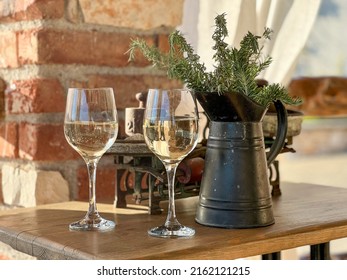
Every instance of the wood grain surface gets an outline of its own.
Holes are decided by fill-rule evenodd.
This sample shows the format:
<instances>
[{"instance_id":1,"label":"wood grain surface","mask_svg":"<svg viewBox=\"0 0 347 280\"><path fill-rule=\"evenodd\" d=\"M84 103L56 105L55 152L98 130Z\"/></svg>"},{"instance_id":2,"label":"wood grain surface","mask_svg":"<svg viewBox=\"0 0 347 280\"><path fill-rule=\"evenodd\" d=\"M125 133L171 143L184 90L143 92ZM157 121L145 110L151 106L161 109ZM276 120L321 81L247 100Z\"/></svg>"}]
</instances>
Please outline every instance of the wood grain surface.
<instances>
[{"instance_id":1,"label":"wood grain surface","mask_svg":"<svg viewBox=\"0 0 347 280\"><path fill-rule=\"evenodd\" d=\"M196 228L196 236L189 238L159 238L148 236L147 229L162 224L165 219L165 213L161 215L148 215L145 206L132 206L126 209L115 209L113 205L99 204L99 210L104 217L116 221L117 225L114 230L107 232L83 232L69 231L68 224L81 218L86 212L87 204L82 202L70 202L48 205L32 208L8 210L0 212L0 240L17 250L42 259L232 259L264 254L302 246L322 243L347 236L347 189L308 184L282 183L282 195L273 199L275 224L267 227L248 229L227 229L208 227L197 224L194 220L197 197L179 200L177 204L178 216L181 223Z\"/></svg>"}]
</instances>

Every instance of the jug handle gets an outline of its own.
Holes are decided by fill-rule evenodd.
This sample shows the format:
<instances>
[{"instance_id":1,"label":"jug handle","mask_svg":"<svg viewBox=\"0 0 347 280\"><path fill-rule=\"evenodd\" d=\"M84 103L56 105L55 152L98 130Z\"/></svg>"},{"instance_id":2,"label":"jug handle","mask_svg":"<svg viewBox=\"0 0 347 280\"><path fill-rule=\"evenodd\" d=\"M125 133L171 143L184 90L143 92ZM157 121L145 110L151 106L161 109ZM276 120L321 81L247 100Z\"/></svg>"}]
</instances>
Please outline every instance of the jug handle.
<instances>
[{"instance_id":1,"label":"jug handle","mask_svg":"<svg viewBox=\"0 0 347 280\"><path fill-rule=\"evenodd\" d=\"M285 143L287 132L288 123L287 118L287 111L281 101L277 100L274 103L276 109L277 115L277 128L276 137L274 142L271 147L269 152L267 155L267 163L269 167L276 158L277 156L281 151Z\"/></svg>"}]
</instances>

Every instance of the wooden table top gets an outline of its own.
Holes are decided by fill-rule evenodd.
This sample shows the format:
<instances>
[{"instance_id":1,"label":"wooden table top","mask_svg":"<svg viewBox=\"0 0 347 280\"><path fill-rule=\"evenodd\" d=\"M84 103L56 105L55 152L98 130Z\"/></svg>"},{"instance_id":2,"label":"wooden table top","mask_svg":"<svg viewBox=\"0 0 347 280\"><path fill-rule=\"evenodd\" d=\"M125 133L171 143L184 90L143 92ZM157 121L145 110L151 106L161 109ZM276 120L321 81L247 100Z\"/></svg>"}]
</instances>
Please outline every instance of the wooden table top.
<instances>
[{"instance_id":1,"label":"wooden table top","mask_svg":"<svg viewBox=\"0 0 347 280\"><path fill-rule=\"evenodd\" d=\"M177 206L178 210L178 219L184 224L195 228L197 233L194 237L185 239L179 238L168 239L148 236L147 232L148 228L162 224L165 219L165 214L159 215L148 215L146 207L140 206L124 209L116 209L111 205L99 204L98 209L105 218L116 220L117 225L115 230L107 232L83 232L69 231L68 224L83 217L87 208L87 204L83 202L70 202L40 206L35 208L26 208L4 211L0 212L0 241L8 244L17 250L42 259L232 259L264 254L302 246L322 243L341 238L347 237L347 189L307 184L281 183L282 196L273 199L275 220L275 224L267 227L251 229L227 229L207 227L197 224L194 220L197 197L180 200Z\"/></svg>"}]
</instances>

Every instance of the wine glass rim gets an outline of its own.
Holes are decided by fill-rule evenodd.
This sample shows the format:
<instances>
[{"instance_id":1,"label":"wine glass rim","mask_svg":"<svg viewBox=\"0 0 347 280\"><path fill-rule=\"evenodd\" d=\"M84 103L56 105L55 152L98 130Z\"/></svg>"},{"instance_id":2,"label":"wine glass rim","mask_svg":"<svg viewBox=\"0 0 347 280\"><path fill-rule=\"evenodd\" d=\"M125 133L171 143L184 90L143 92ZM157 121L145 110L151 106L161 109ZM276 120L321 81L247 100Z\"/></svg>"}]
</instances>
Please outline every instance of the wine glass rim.
<instances>
[{"instance_id":1,"label":"wine glass rim","mask_svg":"<svg viewBox=\"0 0 347 280\"><path fill-rule=\"evenodd\" d=\"M151 91L149 90L154 90L169 91L191 91L190 89L182 88L150 88L147 90Z\"/></svg>"},{"instance_id":2,"label":"wine glass rim","mask_svg":"<svg viewBox=\"0 0 347 280\"><path fill-rule=\"evenodd\" d=\"M90 87L92 88L82 87L70 87L67 89L72 90L107 90L112 89L113 91L113 88L111 87L98 87L94 88Z\"/></svg>"}]
</instances>

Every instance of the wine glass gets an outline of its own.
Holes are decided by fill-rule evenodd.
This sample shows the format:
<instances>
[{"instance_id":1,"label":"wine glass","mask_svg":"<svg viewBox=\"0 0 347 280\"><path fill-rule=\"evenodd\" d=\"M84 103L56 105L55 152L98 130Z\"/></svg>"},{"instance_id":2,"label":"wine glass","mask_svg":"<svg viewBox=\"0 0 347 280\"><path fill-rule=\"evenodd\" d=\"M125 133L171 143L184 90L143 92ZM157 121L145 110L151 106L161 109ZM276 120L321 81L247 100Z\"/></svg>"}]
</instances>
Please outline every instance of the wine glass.
<instances>
[{"instance_id":1,"label":"wine glass","mask_svg":"<svg viewBox=\"0 0 347 280\"><path fill-rule=\"evenodd\" d=\"M143 132L146 143L151 151L161 160L165 167L167 173L168 183L168 197L169 201L167 217L163 225L153 228L148 231L149 235L160 237L187 237L195 235L195 230L189 227L180 224L176 216L174 195L175 173L180 162L195 148L198 138L198 117L196 101L190 91L181 89L166 90L164 89L149 89L144 118Z\"/></svg>"},{"instance_id":2,"label":"wine glass","mask_svg":"<svg viewBox=\"0 0 347 280\"><path fill-rule=\"evenodd\" d=\"M97 210L95 189L97 164L102 156L113 144L117 138L118 130L118 121L113 89L111 88L96 88L92 89L82 88L69 88L68 91L64 124L64 133L68 143L82 156L88 168L89 186L89 208L84 218L69 225L70 230L92 230L103 231L115 228L115 222L107 220L101 217Z\"/></svg>"}]
</instances>

